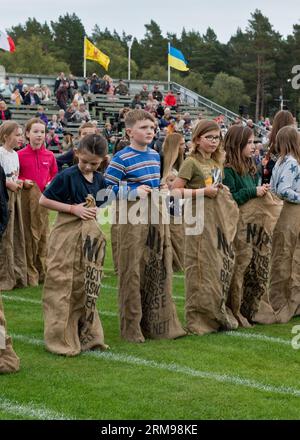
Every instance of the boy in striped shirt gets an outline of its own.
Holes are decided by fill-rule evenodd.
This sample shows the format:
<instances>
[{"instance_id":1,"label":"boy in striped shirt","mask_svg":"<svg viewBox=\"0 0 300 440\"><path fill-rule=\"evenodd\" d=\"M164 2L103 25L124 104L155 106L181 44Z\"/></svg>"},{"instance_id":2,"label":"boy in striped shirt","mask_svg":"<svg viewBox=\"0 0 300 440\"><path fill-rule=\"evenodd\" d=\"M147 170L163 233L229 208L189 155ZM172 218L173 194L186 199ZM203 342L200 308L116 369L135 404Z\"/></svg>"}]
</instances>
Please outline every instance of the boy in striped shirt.
<instances>
[{"instance_id":1,"label":"boy in striped shirt","mask_svg":"<svg viewBox=\"0 0 300 440\"><path fill-rule=\"evenodd\" d=\"M125 121L126 131L130 139L130 146L126 147L114 155L106 171L105 178L107 185L112 188L114 192L118 195L120 182L126 182L128 191L128 200L133 200L137 198L146 199L153 189L159 189L160 183L160 157L158 153L147 146L153 140L155 128L155 120L151 114L139 109L128 112ZM144 342L145 339L140 325L143 317L141 300L140 283L140 262L147 238L148 230L148 225L139 223L137 224L119 224L119 258L118 263L119 285L119 300L121 335L126 340L132 342Z\"/></svg>"}]
</instances>

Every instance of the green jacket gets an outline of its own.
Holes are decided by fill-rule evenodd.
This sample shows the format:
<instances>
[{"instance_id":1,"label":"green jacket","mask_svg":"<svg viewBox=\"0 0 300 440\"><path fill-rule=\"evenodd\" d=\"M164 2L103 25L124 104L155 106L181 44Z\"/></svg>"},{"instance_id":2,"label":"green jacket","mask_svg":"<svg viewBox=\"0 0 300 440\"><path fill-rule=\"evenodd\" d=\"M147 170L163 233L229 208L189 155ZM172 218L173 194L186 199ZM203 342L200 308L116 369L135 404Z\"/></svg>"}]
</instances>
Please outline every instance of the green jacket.
<instances>
[{"instance_id":1,"label":"green jacket","mask_svg":"<svg viewBox=\"0 0 300 440\"><path fill-rule=\"evenodd\" d=\"M252 176L250 174L242 175L238 174L234 169L230 168L224 168L224 175L223 184L229 188L232 195L235 200L239 206L242 205L251 199L257 197L256 189L258 182L258 175Z\"/></svg>"}]
</instances>

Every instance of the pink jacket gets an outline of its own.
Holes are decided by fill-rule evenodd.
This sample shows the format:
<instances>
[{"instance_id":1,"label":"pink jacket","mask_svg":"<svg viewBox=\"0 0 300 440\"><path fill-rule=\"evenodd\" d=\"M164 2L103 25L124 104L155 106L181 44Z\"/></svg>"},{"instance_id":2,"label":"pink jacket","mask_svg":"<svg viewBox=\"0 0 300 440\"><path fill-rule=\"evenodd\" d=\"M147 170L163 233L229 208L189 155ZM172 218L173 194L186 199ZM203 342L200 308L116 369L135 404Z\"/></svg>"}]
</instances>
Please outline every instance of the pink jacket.
<instances>
[{"instance_id":1,"label":"pink jacket","mask_svg":"<svg viewBox=\"0 0 300 440\"><path fill-rule=\"evenodd\" d=\"M19 179L23 180L28 179L33 180L38 186L42 193L46 186L56 175L58 170L56 160L54 154L46 149L44 145L39 149L32 149L29 143L27 146L18 152L20 167Z\"/></svg>"}]
</instances>

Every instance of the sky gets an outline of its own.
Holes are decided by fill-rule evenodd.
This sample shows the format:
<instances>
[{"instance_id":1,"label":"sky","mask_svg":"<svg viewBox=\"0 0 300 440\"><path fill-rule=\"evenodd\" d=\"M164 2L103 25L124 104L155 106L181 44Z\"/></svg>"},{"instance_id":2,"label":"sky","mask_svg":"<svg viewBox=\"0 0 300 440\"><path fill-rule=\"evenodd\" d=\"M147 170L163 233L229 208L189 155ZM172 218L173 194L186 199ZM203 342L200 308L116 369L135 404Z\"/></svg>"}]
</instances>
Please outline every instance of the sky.
<instances>
[{"instance_id":1,"label":"sky","mask_svg":"<svg viewBox=\"0 0 300 440\"><path fill-rule=\"evenodd\" d=\"M221 43L226 43L239 27L244 30L247 26L250 15L256 9L260 9L269 19L275 30L284 36L292 33L294 24L300 24L300 0L210 0L88 0L78 3L73 0L51 0L44 2L37 0L13 0L13 8L1 8L0 30L8 29L12 26L19 24L24 24L28 17L34 17L40 22L55 20L61 15L75 12L81 19L88 35L97 23L101 30L106 27L111 31L116 30L120 35L124 31L140 40L146 34L144 25L152 19L158 23L164 36L168 31L180 35L183 27L187 30L196 30L202 34L206 32L208 26L212 27Z\"/></svg>"}]
</instances>

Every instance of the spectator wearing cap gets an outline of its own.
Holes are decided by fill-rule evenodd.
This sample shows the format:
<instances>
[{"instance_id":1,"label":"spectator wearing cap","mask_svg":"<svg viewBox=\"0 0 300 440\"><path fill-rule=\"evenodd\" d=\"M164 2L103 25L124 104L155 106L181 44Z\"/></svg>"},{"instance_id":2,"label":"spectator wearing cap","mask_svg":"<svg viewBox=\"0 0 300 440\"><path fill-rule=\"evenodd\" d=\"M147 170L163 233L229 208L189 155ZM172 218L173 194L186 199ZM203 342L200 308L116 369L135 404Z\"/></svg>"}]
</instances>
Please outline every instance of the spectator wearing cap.
<instances>
[{"instance_id":1,"label":"spectator wearing cap","mask_svg":"<svg viewBox=\"0 0 300 440\"><path fill-rule=\"evenodd\" d=\"M163 95L159 89L159 86L157 85L155 85L153 90L152 93L153 98L159 102L162 102L163 98Z\"/></svg>"}]
</instances>

